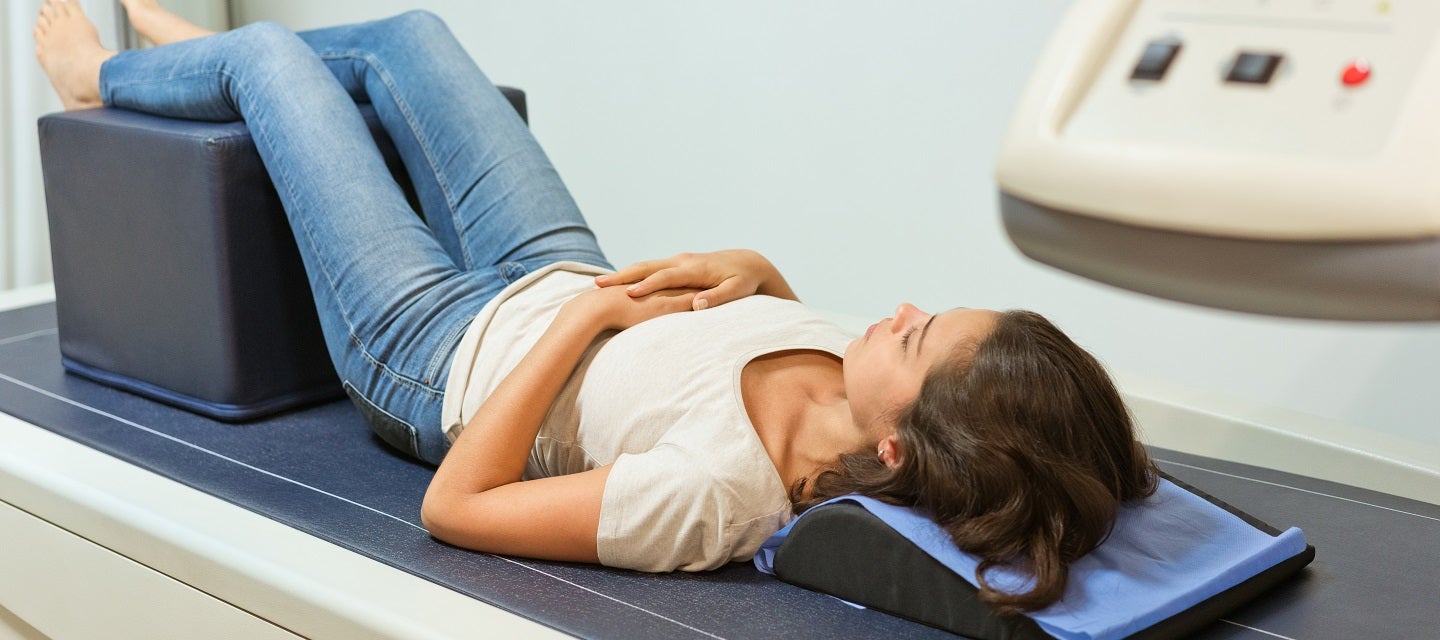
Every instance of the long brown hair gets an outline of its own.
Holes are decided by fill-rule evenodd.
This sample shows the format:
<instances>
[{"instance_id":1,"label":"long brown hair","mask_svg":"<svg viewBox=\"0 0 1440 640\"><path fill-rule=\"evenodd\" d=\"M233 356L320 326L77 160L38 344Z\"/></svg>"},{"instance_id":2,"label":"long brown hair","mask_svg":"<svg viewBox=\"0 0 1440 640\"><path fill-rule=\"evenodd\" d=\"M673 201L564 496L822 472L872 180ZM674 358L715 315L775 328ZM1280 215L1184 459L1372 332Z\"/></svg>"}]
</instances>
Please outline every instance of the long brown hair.
<instances>
[{"instance_id":1,"label":"long brown hair","mask_svg":"<svg viewBox=\"0 0 1440 640\"><path fill-rule=\"evenodd\" d=\"M1062 597L1071 563L1103 542L1112 529L1120 502L1150 495L1157 485L1154 465L1135 437L1132 420L1111 380L1099 363L1045 318L1028 310L1002 312L992 332L979 343L958 351L928 374L914 403L899 415L897 430L903 455L897 468L889 469L871 449L842 455L833 466L814 477L807 497L803 478L790 491L796 514L829 498L856 492L893 504L917 508L945 528L960 549L979 557L980 598L1004 614L1042 609ZM999 566L1013 567L1033 577L1029 592L1009 593L995 588L984 578L988 569Z\"/></svg>"}]
</instances>

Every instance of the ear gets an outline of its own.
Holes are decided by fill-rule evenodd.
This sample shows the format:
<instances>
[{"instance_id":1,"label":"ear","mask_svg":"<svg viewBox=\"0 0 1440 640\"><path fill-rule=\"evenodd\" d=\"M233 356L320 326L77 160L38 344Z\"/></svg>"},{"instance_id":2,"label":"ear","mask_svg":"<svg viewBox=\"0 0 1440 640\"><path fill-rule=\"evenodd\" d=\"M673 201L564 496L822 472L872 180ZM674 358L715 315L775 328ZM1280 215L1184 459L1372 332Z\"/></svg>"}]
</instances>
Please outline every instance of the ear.
<instances>
[{"instance_id":1,"label":"ear","mask_svg":"<svg viewBox=\"0 0 1440 640\"><path fill-rule=\"evenodd\" d=\"M901 448L901 441L897 434L893 433L879 441L877 448L877 453L884 464L892 470L898 468L903 460L904 451Z\"/></svg>"}]
</instances>

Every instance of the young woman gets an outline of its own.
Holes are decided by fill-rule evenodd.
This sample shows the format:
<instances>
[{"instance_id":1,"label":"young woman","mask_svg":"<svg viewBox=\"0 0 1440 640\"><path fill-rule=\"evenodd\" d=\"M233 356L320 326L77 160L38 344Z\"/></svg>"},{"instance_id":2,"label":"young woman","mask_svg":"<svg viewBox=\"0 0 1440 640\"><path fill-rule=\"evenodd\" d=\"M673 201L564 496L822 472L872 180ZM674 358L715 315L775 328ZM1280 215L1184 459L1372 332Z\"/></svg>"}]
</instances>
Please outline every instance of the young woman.
<instances>
[{"instance_id":1,"label":"young woman","mask_svg":"<svg viewBox=\"0 0 1440 640\"><path fill-rule=\"evenodd\" d=\"M985 586L982 597L1007 611L1044 607L1062 594L1069 564L1105 539L1120 503L1152 492L1154 471L1111 381L1094 359L1036 313L959 308L933 315L905 303L855 339L808 311L769 261L749 250L683 255L612 270L564 186L529 131L436 16L420 11L369 23L297 33L267 22L212 35L145 0L124 0L133 25L159 47L116 54L101 48L93 27L74 3L47 0L35 27L38 56L67 109L109 106L178 118L246 121L289 217L308 273L333 362L352 400L381 439L439 467L421 508L422 522L440 540L477 550L658 571L707 569L750 557L763 540L810 504L854 491L923 510L948 529L959 546L992 564L1014 564L1036 577L1031 591L1007 594ZM423 209L417 217L392 179L354 106L360 100L372 103L414 182Z\"/></svg>"}]
</instances>

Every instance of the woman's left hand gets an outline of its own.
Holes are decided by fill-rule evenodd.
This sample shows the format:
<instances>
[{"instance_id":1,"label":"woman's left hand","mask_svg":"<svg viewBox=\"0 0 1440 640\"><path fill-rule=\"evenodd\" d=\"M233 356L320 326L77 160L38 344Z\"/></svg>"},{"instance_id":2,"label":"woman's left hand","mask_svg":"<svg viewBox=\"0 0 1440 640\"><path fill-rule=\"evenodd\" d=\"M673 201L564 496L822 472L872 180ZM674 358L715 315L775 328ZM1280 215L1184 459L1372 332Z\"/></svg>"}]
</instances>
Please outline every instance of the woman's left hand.
<instances>
[{"instance_id":1,"label":"woman's left hand","mask_svg":"<svg viewBox=\"0 0 1440 640\"><path fill-rule=\"evenodd\" d=\"M614 273L596 277L596 285L605 287L628 284L626 294L637 298L668 289L700 289L694 297L693 308L699 310L737 300L757 293L795 300L795 295L773 264L757 252L746 250L725 250L703 254L683 253L670 258L638 262Z\"/></svg>"}]
</instances>

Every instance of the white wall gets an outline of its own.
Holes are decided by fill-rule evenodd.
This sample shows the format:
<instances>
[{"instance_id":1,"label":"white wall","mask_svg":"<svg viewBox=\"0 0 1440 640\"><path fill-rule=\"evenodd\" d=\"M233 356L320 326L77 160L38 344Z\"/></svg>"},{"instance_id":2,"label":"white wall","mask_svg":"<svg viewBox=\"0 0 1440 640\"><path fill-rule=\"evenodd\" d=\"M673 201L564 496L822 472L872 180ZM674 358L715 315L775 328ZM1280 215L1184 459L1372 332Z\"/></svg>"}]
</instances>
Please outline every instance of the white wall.
<instances>
[{"instance_id":1,"label":"white wall","mask_svg":"<svg viewBox=\"0 0 1440 640\"><path fill-rule=\"evenodd\" d=\"M35 57L32 31L42 0L4 0L0 13L0 290L46 282L51 279L47 228L35 121L40 115L61 109L61 103L52 91ZM86 0L80 4L100 25L107 46L114 46L113 29L103 29L111 22L110 3L103 0Z\"/></svg>"},{"instance_id":2,"label":"white wall","mask_svg":"<svg viewBox=\"0 0 1440 640\"><path fill-rule=\"evenodd\" d=\"M1066 0L880 2L743 0L684 2L653 0L482 2L237 0L236 24L269 18L298 30L384 16L419 6L440 13L493 80L529 91L533 127L617 264L687 250L743 246L758 248L782 267L803 299L820 308L879 319L905 299L935 310L953 306L1026 307L1045 313L1127 378L1157 382L1157 386L1349 423L1405 440L1440 443L1435 392L1440 389L1440 325L1350 324L1274 319L1196 308L1111 289L1028 262L1012 249L998 223L991 166L1008 117L1039 50L1069 4Z\"/></svg>"},{"instance_id":3,"label":"white wall","mask_svg":"<svg viewBox=\"0 0 1440 640\"><path fill-rule=\"evenodd\" d=\"M62 106L35 57L32 29L44 0L0 0L0 291L46 283L52 280L50 251L36 121L42 115L61 110ZM115 0L74 0L96 26L103 47L115 49L122 45L120 27L123 11ZM227 23L225 0L167 0L165 5L191 20L211 28L223 28Z\"/></svg>"}]
</instances>

